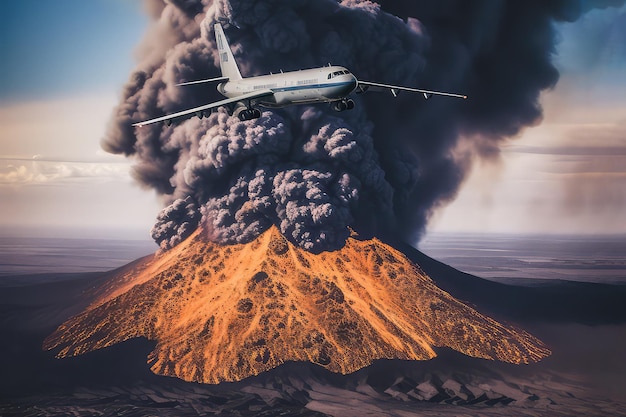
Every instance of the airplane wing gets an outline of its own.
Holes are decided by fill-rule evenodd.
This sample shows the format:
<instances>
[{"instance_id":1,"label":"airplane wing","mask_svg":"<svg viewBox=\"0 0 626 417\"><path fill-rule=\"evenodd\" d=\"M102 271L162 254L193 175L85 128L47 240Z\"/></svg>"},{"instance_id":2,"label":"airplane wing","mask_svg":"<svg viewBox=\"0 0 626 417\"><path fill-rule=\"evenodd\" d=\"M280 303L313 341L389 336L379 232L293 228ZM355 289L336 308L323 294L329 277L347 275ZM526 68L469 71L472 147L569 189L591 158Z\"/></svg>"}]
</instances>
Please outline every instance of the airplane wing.
<instances>
[{"instance_id":1,"label":"airplane wing","mask_svg":"<svg viewBox=\"0 0 626 417\"><path fill-rule=\"evenodd\" d=\"M229 80L229 77L219 77L215 78L207 79L202 80L192 81L176 84L176 86L183 86L196 84L214 82L225 82Z\"/></svg>"},{"instance_id":2,"label":"airplane wing","mask_svg":"<svg viewBox=\"0 0 626 417\"><path fill-rule=\"evenodd\" d=\"M437 95L453 97L467 99L467 96L459 94L419 89L401 86L397 86L379 83L358 80L357 90L356 88L357 93L364 93L371 88L373 92L374 91L388 90L396 97L400 91L404 91L422 93L424 98L428 99L433 95Z\"/></svg>"},{"instance_id":3,"label":"airplane wing","mask_svg":"<svg viewBox=\"0 0 626 417\"><path fill-rule=\"evenodd\" d=\"M132 126L142 127L146 125L169 120L215 108L228 104L242 101L251 100L272 95L274 94L271 90L267 89L244 94L236 97L226 99L205 105L190 109L157 118L132 124Z\"/></svg>"}]
</instances>

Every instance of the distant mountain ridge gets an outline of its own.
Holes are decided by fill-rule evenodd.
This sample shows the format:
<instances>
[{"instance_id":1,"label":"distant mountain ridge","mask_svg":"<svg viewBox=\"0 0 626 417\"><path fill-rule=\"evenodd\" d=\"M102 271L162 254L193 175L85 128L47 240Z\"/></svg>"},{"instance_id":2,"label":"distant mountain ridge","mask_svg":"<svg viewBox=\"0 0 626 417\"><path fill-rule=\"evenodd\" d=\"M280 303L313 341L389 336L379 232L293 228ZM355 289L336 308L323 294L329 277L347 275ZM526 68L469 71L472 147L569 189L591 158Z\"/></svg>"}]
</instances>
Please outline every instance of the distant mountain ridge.
<instances>
[{"instance_id":1,"label":"distant mountain ridge","mask_svg":"<svg viewBox=\"0 0 626 417\"><path fill-rule=\"evenodd\" d=\"M475 305L485 314L519 322L573 322L591 325L598 324L617 324L626 323L626 285L570 281L544 280L518 280L519 284L509 284L487 280L461 271L428 256L405 243L389 239L384 241L400 250L413 262L418 265L431 277L438 287L465 302ZM525 281L525 285L520 284Z\"/></svg>"}]
</instances>

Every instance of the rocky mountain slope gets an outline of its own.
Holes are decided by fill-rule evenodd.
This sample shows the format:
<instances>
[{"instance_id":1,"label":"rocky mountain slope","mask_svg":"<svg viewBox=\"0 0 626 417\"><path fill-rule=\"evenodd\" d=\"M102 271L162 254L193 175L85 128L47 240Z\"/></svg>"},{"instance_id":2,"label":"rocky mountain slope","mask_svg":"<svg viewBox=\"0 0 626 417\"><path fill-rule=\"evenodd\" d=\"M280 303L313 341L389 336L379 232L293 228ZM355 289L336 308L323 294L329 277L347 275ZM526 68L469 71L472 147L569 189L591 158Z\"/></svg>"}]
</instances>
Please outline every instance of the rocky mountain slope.
<instances>
[{"instance_id":1,"label":"rocky mountain slope","mask_svg":"<svg viewBox=\"0 0 626 417\"><path fill-rule=\"evenodd\" d=\"M153 372L192 381L211 383L240 380L292 361L305 361L318 364L333 372L351 373L381 358L423 360L435 357L434 347L447 347L470 356L513 363L534 363L551 354L542 342L521 329L503 325L467 306L436 286L420 268L400 252L376 239L366 240L351 237L341 250L315 255L295 247L273 228L248 244L222 246L207 242L200 230L173 249L123 269L99 288L97 298L86 310L63 323L43 344L46 349L56 349L58 357L74 356L138 337L157 341L148 359Z\"/></svg>"}]
</instances>

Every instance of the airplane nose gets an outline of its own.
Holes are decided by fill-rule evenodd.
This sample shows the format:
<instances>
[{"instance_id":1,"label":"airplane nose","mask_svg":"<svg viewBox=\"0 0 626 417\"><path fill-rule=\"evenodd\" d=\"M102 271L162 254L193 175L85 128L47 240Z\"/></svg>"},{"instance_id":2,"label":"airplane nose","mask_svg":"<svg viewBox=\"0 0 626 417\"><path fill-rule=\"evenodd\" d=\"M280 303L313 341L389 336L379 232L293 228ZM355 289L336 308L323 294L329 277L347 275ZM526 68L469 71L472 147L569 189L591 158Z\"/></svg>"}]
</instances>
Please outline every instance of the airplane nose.
<instances>
[{"instance_id":1,"label":"airplane nose","mask_svg":"<svg viewBox=\"0 0 626 417\"><path fill-rule=\"evenodd\" d=\"M356 89L358 85L358 81L356 77L352 74L350 74L351 79L350 82L351 92L354 92Z\"/></svg>"}]
</instances>

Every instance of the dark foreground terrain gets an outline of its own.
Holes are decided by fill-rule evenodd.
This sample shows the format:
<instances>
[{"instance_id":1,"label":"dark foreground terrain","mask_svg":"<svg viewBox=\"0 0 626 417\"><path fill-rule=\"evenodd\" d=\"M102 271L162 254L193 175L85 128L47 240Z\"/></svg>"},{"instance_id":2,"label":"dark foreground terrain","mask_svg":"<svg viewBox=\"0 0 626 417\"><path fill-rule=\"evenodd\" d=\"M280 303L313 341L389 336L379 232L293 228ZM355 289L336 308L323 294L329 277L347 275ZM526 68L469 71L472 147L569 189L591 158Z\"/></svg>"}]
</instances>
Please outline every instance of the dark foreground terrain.
<instances>
[{"instance_id":1,"label":"dark foreground terrain","mask_svg":"<svg viewBox=\"0 0 626 417\"><path fill-rule=\"evenodd\" d=\"M40 274L0 280L0 416L185 416L208 415L233 416L368 416L537 416L626 415L626 285L616 285L551 281L533 285L516 286L483 280L457 271L408 248L399 248L409 255L446 291L498 319L516 323L546 342L554 354L538 364L519 366L469 358L449 350L441 350L437 358L425 362L382 361L348 376L333 374L318 366L301 363L288 363L274 370L238 383L203 385L155 375L148 370L146 356L153 346L147 340L137 339L78 357L60 360L41 349L43 339L68 317L81 311L89 303L88 290L106 280L110 273Z\"/></svg>"}]
</instances>

